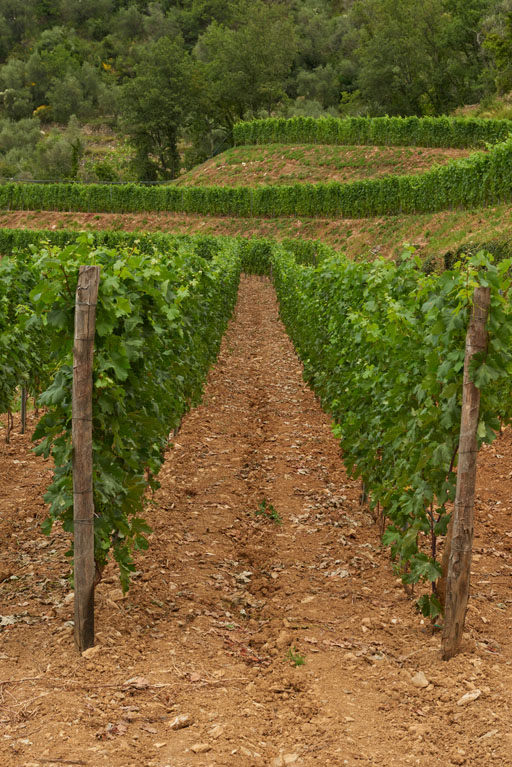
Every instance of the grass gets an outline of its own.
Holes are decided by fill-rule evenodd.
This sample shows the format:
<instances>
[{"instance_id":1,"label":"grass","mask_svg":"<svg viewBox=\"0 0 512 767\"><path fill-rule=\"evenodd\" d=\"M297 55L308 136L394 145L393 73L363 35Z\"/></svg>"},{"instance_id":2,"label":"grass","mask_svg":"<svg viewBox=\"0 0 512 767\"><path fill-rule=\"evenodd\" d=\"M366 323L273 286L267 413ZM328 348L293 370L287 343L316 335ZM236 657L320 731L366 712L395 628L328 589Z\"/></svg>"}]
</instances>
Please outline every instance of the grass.
<instances>
[{"instance_id":1,"label":"grass","mask_svg":"<svg viewBox=\"0 0 512 767\"><path fill-rule=\"evenodd\" d=\"M294 667L298 667L304 665L305 665L305 656L304 656L297 652L296 648L293 647L288 650L286 657L291 663Z\"/></svg>"},{"instance_id":2,"label":"grass","mask_svg":"<svg viewBox=\"0 0 512 767\"><path fill-rule=\"evenodd\" d=\"M471 150L461 150L408 147L337 146L307 145L292 146L276 144L274 145L236 147L228 150L219 156L195 168L177 181L178 185L195 185L200 183L210 185L275 185L305 182L312 183L333 180L344 182L390 174L421 173L436 164L443 164L455 158L468 155Z\"/></svg>"},{"instance_id":3,"label":"grass","mask_svg":"<svg viewBox=\"0 0 512 767\"><path fill-rule=\"evenodd\" d=\"M272 504L265 499L263 499L255 513L256 516L261 516L271 521L277 525L282 525L282 520L279 514Z\"/></svg>"}]
</instances>

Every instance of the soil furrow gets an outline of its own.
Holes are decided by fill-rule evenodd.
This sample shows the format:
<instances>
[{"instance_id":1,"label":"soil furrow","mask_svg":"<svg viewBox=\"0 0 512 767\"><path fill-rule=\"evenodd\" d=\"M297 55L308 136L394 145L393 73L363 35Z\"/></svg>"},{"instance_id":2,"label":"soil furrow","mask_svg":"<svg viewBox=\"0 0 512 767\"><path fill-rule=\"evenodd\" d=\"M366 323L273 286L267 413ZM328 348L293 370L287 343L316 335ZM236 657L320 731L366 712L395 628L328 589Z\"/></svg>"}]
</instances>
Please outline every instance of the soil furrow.
<instances>
[{"instance_id":1,"label":"soil furrow","mask_svg":"<svg viewBox=\"0 0 512 767\"><path fill-rule=\"evenodd\" d=\"M510 605L506 589L512 566L508 531L512 464L510 432L481 454L474 587L463 653L448 664L438 660L439 636L431 633L396 580L369 512L359 506L359 484L346 478L340 449L312 392L302 381L300 364L280 322L275 295L267 279L243 277L237 309L209 378L203 403L187 415L162 469L159 488L146 514L153 528L149 551L137 554L137 572L128 596L122 597L112 566L97 589L97 649L79 659L72 645L72 607L65 581L66 537L57 529L48 540L38 531L43 512L40 493L48 479L49 465L29 453L29 439L14 432L11 446L0 446L0 532L3 553L0 592L1 635L0 658L0 763L6 767L41 767L54 759L117 767L278 767L288 764L298 767L357 765L512 765L510 721L511 690ZM482 695L467 707L456 705L464 693L477 687ZM184 728L172 729L177 716L187 717ZM417 687L413 679L421 670L427 685Z\"/></svg>"}]
</instances>

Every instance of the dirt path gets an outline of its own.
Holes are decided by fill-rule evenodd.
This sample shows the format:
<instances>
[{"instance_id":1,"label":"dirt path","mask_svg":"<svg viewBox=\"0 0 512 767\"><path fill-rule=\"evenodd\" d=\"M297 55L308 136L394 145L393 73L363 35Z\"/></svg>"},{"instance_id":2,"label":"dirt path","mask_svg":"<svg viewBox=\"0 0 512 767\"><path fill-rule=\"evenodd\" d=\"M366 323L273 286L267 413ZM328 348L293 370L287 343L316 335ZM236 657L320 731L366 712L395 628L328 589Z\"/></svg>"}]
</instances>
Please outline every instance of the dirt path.
<instances>
[{"instance_id":1,"label":"dirt path","mask_svg":"<svg viewBox=\"0 0 512 767\"><path fill-rule=\"evenodd\" d=\"M391 571L387 552L380 551L377 531L368 513L358 507L359 486L346 478L338 445L311 391L302 383L300 366L278 317L275 296L267 280L244 278L236 314L224 340L219 361L210 376L204 403L188 415L164 466L155 504L147 513L154 530L149 551L137 558L138 573L127 597L123 599L112 569L97 590L97 649L79 659L72 646L72 606L64 579L66 539L58 530L48 540L38 532L44 509L40 497L51 467L30 453L28 439L15 434L11 446L1 443L0 564L0 762L3 767L43 767L67 764L121 767L269 767L444 765L512 766L510 717L512 670L510 578L512 563L508 541L512 455L510 434L483 454L478 514L486 521L478 528L474 588L464 652L448 664L438 661L439 636L430 636ZM456 705L463 694L478 687L481 697L466 706ZM263 500L282 522L257 513ZM421 670L429 685L417 688L411 680ZM188 717L182 730L171 727L177 716Z\"/></svg>"}]
</instances>

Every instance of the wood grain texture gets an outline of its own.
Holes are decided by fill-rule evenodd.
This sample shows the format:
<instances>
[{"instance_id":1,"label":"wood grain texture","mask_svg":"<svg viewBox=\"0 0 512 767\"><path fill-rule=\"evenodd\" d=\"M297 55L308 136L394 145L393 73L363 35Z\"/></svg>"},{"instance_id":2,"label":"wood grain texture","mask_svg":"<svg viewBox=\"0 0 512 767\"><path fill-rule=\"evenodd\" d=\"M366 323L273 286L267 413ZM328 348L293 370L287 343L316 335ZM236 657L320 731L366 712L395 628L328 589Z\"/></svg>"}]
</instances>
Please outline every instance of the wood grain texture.
<instances>
[{"instance_id":1,"label":"wood grain texture","mask_svg":"<svg viewBox=\"0 0 512 767\"><path fill-rule=\"evenodd\" d=\"M446 593L445 616L441 648L442 658L446 660L454 656L460 647L462 638L469 594L471 561L473 537L474 503L477 461L477 432L479 419L480 391L471 380L469 374L469 367L474 355L486 351L488 340L486 325L490 302L490 288L475 288L473 299L473 310L467 334L464 368L463 390L456 491L451 536L451 543L446 584Z\"/></svg>"},{"instance_id":2,"label":"wood grain texture","mask_svg":"<svg viewBox=\"0 0 512 767\"><path fill-rule=\"evenodd\" d=\"M73 394L72 417L74 531L74 571L75 593L74 613L75 623L74 631L76 648L81 652L94 645L94 582L95 572L94 549L94 518L92 444L92 411L93 365L96 307L100 274L100 268L95 266L81 266L76 293L74 346L73 355Z\"/></svg>"}]
</instances>

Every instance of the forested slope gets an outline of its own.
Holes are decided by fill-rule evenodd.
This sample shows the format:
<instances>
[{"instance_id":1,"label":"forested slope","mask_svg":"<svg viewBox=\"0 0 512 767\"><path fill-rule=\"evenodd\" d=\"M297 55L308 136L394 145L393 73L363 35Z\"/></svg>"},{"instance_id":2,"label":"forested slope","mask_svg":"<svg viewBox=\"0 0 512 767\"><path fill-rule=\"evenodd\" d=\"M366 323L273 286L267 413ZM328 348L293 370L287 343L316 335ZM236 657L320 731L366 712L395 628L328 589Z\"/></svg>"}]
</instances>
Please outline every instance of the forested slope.
<instances>
[{"instance_id":1,"label":"forested slope","mask_svg":"<svg viewBox=\"0 0 512 767\"><path fill-rule=\"evenodd\" d=\"M288 2L194 0L149 2L128 0L61 0L52 4L41 0L5 0L0 7L0 178L19 177L94 180L152 180L174 178L184 164L188 168L230 145L235 121L269 116L438 115L481 100L484 110L505 97L512 84L510 7L502 0L429 0L421 5L413 0L295 0ZM100 151L107 140L108 151Z\"/></svg>"}]
</instances>

